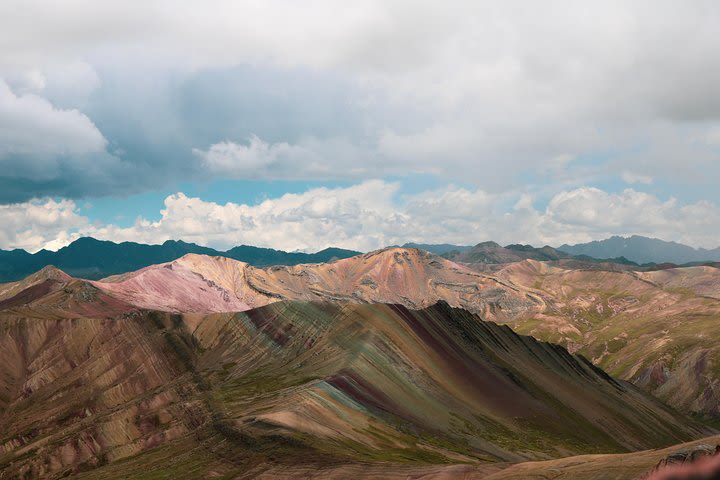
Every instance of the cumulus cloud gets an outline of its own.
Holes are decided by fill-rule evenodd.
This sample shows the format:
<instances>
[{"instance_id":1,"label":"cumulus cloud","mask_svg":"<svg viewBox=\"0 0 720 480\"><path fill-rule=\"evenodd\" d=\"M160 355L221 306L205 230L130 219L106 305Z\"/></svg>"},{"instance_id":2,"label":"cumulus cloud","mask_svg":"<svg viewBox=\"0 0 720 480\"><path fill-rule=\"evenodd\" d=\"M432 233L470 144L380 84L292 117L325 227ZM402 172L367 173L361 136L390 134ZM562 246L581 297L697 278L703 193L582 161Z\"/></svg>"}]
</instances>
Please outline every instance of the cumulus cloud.
<instances>
[{"instance_id":1,"label":"cumulus cloud","mask_svg":"<svg viewBox=\"0 0 720 480\"><path fill-rule=\"evenodd\" d=\"M35 201L0 207L0 222L8 226L0 236L0 248L19 247L35 250L41 248L57 248L81 236L93 236L100 239L157 243L170 239L178 239L223 249L242 244L258 245L292 251L297 250L313 251L332 246L368 251L389 245L409 242L472 244L489 239L504 243L528 243L537 245L585 242L618 234L648 235L710 248L719 246L715 229L720 219L720 206L706 201L684 204L673 198L661 199L649 193L628 189L614 193L591 187L583 187L556 193L544 208L536 208L529 194L496 194L452 186L403 195L400 183L372 180L347 187L333 188L315 188L299 194L287 194L255 204L217 203L179 193L167 196L159 219L154 222L141 217L130 227L122 227L111 224L91 224L80 214L73 201Z\"/></svg>"},{"instance_id":2,"label":"cumulus cloud","mask_svg":"<svg viewBox=\"0 0 720 480\"><path fill-rule=\"evenodd\" d=\"M334 189L322 188L313 189L301 194L288 194L253 205L229 203L222 205L177 193L166 198L161 220L151 222L141 219L128 229L111 226L90 229L86 232L100 238L154 242L175 238L223 248L244 244L267 246L287 250L316 250L331 246L344 246L369 250L393 241L397 236L391 233L395 227L401 227L406 220L404 214L394 212L393 197L400 185L381 181L368 181L351 187Z\"/></svg>"},{"instance_id":3,"label":"cumulus cloud","mask_svg":"<svg viewBox=\"0 0 720 480\"><path fill-rule=\"evenodd\" d=\"M707 132L704 139L707 144L714 147L720 147L720 126Z\"/></svg>"},{"instance_id":4,"label":"cumulus cloud","mask_svg":"<svg viewBox=\"0 0 720 480\"><path fill-rule=\"evenodd\" d=\"M619 193L609 193L597 188L584 187L570 191L560 192L551 199L542 217L538 229L550 238L568 237L565 243L605 238L610 235L631 233L668 239L711 248L716 248L718 243L715 226L720 218L720 207L712 203L704 201L683 205L674 198L662 200L653 195L631 189L627 189Z\"/></svg>"},{"instance_id":5,"label":"cumulus cloud","mask_svg":"<svg viewBox=\"0 0 720 480\"><path fill-rule=\"evenodd\" d=\"M720 207L707 201L681 205L675 198L662 200L650 194L630 189L617 193L610 193L593 187L584 187L557 193L542 210L535 210L527 194L517 197L516 208L506 207L506 196L451 186L409 195L399 195L400 184L381 181L367 181L351 187L330 189L324 188L313 189L301 194L288 194L252 206L229 203L223 205L177 194L166 198L161 220L154 222L141 220L134 226L124 229L109 227L92 231L101 238L155 241L178 238L224 248L243 243L292 250L316 250L331 246L337 246L365 251L410 241L473 244L487 239L505 243L530 243L536 245L573 243L605 238L612 235L630 233L653 236L711 248L719 246L714 226L720 222Z\"/></svg>"},{"instance_id":6,"label":"cumulus cloud","mask_svg":"<svg viewBox=\"0 0 720 480\"><path fill-rule=\"evenodd\" d=\"M0 248L21 248L34 252L43 248L55 250L65 245L75 238L76 232L81 228L88 226L88 220L77 212L77 205L71 200L57 200L47 199L7 205L0 205Z\"/></svg>"},{"instance_id":7,"label":"cumulus cloud","mask_svg":"<svg viewBox=\"0 0 720 480\"><path fill-rule=\"evenodd\" d=\"M15 94L19 96L29 94L43 97L57 109L79 109L86 106L88 99L100 85L100 78L94 68L88 62L76 60L68 62L51 62L25 70L10 70L5 72L4 81Z\"/></svg>"}]
</instances>

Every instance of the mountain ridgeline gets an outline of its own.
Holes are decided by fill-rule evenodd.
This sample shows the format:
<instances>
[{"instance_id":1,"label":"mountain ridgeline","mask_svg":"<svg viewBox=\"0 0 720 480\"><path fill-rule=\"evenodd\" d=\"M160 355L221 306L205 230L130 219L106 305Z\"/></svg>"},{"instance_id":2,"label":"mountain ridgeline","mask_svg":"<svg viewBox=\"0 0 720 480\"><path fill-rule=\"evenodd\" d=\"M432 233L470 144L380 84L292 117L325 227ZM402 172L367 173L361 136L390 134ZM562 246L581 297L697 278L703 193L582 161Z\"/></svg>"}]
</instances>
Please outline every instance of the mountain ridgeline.
<instances>
[{"instance_id":1,"label":"mountain ridgeline","mask_svg":"<svg viewBox=\"0 0 720 480\"><path fill-rule=\"evenodd\" d=\"M276 265L294 265L304 263L322 263L359 254L359 252L335 248L328 248L315 253L290 252L244 245L238 246L226 251L221 251L191 243L169 240L160 245L150 245L131 242L116 243L109 241L100 241L88 236L77 240L55 252L42 250L34 254L19 249L8 251L0 250L0 283L19 280L49 265L54 265L72 276L90 279L98 279L113 275L136 270L155 264L169 262L190 253L227 257L260 267Z\"/></svg>"},{"instance_id":2,"label":"mountain ridgeline","mask_svg":"<svg viewBox=\"0 0 720 480\"><path fill-rule=\"evenodd\" d=\"M181 241L169 240L160 245L150 245L131 242L116 243L83 237L56 252L45 250L32 254L20 249L0 251L0 283L20 280L50 264L73 276L94 280L109 276L133 271L152 265L173 261L187 254L199 254L224 257L244 262L256 267L324 263L358 255L362 252L337 248L327 248L315 253L291 252L245 245L240 245L224 251ZM681 264L720 262L720 248L712 250L697 249L681 244L643 237L634 236L629 238L615 237L602 241L576 245L564 245L558 249L548 246L541 247L519 244L502 245L489 241L472 246L445 244L405 243L402 248L418 248L455 262L492 266L528 260L559 262L563 267L620 270L642 267L646 269L666 268L664 263Z\"/></svg>"},{"instance_id":3,"label":"mountain ridgeline","mask_svg":"<svg viewBox=\"0 0 720 480\"><path fill-rule=\"evenodd\" d=\"M591 266L595 264L605 264L636 267L639 265L621 256L615 258L593 257L586 255L572 255L549 246L539 247L534 247L530 245L516 244L511 244L504 247L495 242L487 241L478 244L472 247L447 248L439 255L452 261L471 264L482 264L499 265L527 260L548 261L554 262L563 261L579 262L583 266Z\"/></svg>"}]
</instances>

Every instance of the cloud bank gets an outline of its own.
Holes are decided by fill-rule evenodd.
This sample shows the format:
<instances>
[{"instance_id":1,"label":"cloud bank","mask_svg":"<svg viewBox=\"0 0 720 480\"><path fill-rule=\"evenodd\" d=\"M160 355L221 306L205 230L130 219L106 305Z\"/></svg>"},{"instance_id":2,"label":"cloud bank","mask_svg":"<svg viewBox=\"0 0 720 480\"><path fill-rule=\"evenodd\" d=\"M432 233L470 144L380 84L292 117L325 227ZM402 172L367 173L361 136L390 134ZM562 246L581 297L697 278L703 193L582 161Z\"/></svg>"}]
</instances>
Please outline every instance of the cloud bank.
<instances>
[{"instance_id":1,"label":"cloud bank","mask_svg":"<svg viewBox=\"0 0 720 480\"><path fill-rule=\"evenodd\" d=\"M472 244L492 239L505 244L518 242L539 245L583 242L616 234L648 235L710 248L719 246L714 230L720 219L720 206L706 201L683 204L672 198L660 199L650 194L629 189L614 194L589 186L556 193L544 209L536 209L529 195L509 196L450 186L401 196L398 183L373 180L342 188L315 188L299 194L287 194L252 205L230 203L220 204L176 193L166 198L158 222L139 218L132 226L123 228L113 224L95 225L82 216L73 201L34 201L0 207L0 223L11 226L0 235L0 248L24 248L33 251L43 247L55 249L83 235L116 241L133 241L157 244L169 239L178 239L223 249L242 244L264 246L287 250L315 251L332 246L368 251L389 245L409 242Z\"/></svg>"}]
</instances>

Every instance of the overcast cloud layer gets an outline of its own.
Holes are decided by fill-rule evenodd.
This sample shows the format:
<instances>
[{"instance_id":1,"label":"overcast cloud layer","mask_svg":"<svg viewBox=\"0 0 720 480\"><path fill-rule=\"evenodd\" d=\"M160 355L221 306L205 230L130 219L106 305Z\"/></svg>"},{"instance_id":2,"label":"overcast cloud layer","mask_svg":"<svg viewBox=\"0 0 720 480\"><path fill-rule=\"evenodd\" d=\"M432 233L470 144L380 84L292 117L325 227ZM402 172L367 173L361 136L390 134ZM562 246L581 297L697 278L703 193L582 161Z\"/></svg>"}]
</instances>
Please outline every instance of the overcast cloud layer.
<instances>
[{"instance_id":1,"label":"overcast cloud layer","mask_svg":"<svg viewBox=\"0 0 720 480\"><path fill-rule=\"evenodd\" d=\"M484 239L554 243L600 238L609 233L638 233L712 247L720 245L716 207L720 202L720 3L713 1L494 2L472 1L424 2L382 0L345 4L335 1L172 1L120 2L11 0L0 3L0 199L4 219L40 218L38 212L59 216L57 222L1 223L0 248L57 246L79 231L109 237L156 242L162 238L182 238L222 246L245 242L285 248L317 249L330 244L366 249L397 241L416 240L472 243ZM76 204L103 195L119 196L221 178L260 180L344 180L356 185L347 190L310 191L318 208L325 200L336 206L312 215L282 196L268 205L218 205L178 195L168 198L162 222L117 230L109 219L99 227L83 226ZM394 192L420 175L436 178L442 190L400 198ZM196 208L219 215L207 224L191 219Z\"/></svg>"}]
</instances>

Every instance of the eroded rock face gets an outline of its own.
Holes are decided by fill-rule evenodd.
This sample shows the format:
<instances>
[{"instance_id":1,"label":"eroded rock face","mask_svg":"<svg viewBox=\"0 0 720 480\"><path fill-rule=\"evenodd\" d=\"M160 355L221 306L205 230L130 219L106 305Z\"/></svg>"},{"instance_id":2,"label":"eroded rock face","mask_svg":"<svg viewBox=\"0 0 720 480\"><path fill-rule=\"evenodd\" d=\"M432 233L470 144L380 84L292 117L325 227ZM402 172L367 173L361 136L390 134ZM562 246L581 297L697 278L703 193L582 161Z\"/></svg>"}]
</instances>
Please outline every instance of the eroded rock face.
<instances>
[{"instance_id":1,"label":"eroded rock face","mask_svg":"<svg viewBox=\"0 0 720 480\"><path fill-rule=\"evenodd\" d=\"M688 449L679 450L670 454L665 458L661 460L653 470L642 477L643 480L715 480L720 479L720 445L715 445L701 444Z\"/></svg>"}]
</instances>

